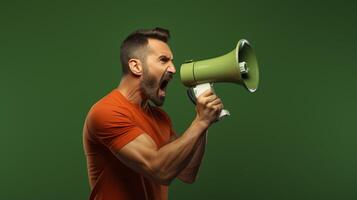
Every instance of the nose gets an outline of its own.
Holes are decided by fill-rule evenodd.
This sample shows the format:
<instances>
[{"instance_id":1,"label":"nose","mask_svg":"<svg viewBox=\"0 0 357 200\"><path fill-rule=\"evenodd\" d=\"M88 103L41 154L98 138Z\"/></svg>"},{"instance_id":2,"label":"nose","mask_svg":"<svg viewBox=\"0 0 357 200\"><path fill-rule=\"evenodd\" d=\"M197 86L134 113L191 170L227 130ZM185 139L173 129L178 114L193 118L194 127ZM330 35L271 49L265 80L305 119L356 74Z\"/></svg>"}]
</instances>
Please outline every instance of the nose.
<instances>
[{"instance_id":1,"label":"nose","mask_svg":"<svg viewBox=\"0 0 357 200\"><path fill-rule=\"evenodd\" d=\"M177 73L176 72L176 69L173 63L172 64L171 63L167 69L167 72L169 72L173 74Z\"/></svg>"}]
</instances>

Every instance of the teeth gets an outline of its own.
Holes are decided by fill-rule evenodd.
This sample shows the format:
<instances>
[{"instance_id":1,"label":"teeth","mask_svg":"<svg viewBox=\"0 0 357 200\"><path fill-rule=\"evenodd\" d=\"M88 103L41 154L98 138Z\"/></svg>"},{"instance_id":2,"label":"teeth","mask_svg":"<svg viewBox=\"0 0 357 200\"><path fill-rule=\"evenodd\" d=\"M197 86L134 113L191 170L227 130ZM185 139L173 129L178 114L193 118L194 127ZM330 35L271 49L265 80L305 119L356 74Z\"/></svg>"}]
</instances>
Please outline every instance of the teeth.
<instances>
[{"instance_id":1,"label":"teeth","mask_svg":"<svg viewBox=\"0 0 357 200\"><path fill-rule=\"evenodd\" d=\"M166 93L165 90L159 89L159 95L161 96L165 96Z\"/></svg>"}]
</instances>

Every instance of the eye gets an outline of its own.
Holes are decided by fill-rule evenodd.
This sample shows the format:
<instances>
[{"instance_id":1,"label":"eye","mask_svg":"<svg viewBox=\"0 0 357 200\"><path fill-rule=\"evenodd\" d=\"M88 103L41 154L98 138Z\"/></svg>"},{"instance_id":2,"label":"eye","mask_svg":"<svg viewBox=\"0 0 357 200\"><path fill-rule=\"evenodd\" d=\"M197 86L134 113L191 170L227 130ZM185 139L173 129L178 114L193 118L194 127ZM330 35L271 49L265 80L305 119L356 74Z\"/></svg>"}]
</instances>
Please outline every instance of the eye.
<instances>
[{"instance_id":1,"label":"eye","mask_svg":"<svg viewBox=\"0 0 357 200\"><path fill-rule=\"evenodd\" d=\"M163 62L163 64L168 62L170 59L166 57L160 57L159 59L162 64Z\"/></svg>"}]
</instances>

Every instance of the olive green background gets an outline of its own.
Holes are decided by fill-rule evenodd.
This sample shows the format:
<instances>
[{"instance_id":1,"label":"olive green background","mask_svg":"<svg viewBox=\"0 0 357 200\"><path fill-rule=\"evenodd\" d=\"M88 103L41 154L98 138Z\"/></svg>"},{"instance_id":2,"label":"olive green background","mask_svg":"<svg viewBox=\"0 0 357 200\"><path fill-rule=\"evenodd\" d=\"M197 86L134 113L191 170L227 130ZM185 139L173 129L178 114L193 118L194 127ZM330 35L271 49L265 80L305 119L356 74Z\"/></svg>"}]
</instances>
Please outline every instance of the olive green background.
<instances>
[{"instance_id":1,"label":"olive green background","mask_svg":"<svg viewBox=\"0 0 357 200\"><path fill-rule=\"evenodd\" d=\"M20 1L1 0L0 9L0 156L0 199L88 199L89 189L82 143L82 125L87 112L93 103L117 86L120 79L119 45L129 33L138 28L167 27L173 36L170 45L174 53L176 67L178 71L181 63L188 59L206 59L227 53L235 47L237 41L242 38L248 39L256 51L261 73L260 87L256 93L250 94L242 87L232 84L216 84L216 91L232 115L220 122L213 125L209 132L207 151L197 181L191 186L175 180L170 187L170 199L242 199L246 200L265 199L283 200L288 199L357 199L357 183L356 88L356 35L357 3L341 1L194 1ZM194 110L177 73L174 81L170 83L164 109L171 115L177 133L182 133L194 117Z\"/></svg>"}]
</instances>

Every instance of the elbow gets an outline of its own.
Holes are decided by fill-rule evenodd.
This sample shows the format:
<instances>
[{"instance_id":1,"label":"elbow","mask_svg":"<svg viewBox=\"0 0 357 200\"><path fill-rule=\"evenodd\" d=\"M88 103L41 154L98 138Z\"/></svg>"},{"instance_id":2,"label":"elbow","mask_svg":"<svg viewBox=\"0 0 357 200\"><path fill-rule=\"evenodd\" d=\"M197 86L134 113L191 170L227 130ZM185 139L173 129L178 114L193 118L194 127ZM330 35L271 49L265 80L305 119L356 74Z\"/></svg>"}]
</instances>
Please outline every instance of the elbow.
<instances>
[{"instance_id":1,"label":"elbow","mask_svg":"<svg viewBox=\"0 0 357 200\"><path fill-rule=\"evenodd\" d=\"M158 182L162 185L169 186L171 184L172 180L173 179L160 179Z\"/></svg>"},{"instance_id":2,"label":"elbow","mask_svg":"<svg viewBox=\"0 0 357 200\"><path fill-rule=\"evenodd\" d=\"M141 171L145 177L161 185L169 186L175 177L171 175L168 170L164 167L163 167L161 163L155 161L155 160L151 160L153 161L144 162Z\"/></svg>"},{"instance_id":3,"label":"elbow","mask_svg":"<svg viewBox=\"0 0 357 200\"><path fill-rule=\"evenodd\" d=\"M162 167L156 167L154 168L153 168L151 177L152 177L154 181L162 185L169 186L173 180L174 180L175 176L171 174L166 170Z\"/></svg>"},{"instance_id":4,"label":"elbow","mask_svg":"<svg viewBox=\"0 0 357 200\"><path fill-rule=\"evenodd\" d=\"M196 177L184 177L180 176L182 177L178 177L181 181L187 184L192 184L196 181Z\"/></svg>"},{"instance_id":5,"label":"elbow","mask_svg":"<svg viewBox=\"0 0 357 200\"><path fill-rule=\"evenodd\" d=\"M195 181L195 179L190 179L188 180L183 180L184 183L189 184L193 184Z\"/></svg>"},{"instance_id":6,"label":"elbow","mask_svg":"<svg viewBox=\"0 0 357 200\"><path fill-rule=\"evenodd\" d=\"M148 178L157 183L161 185L165 185L167 186L171 184L172 180L163 169L158 166L156 166L151 163L147 163L147 164L144 171L144 175Z\"/></svg>"},{"instance_id":7,"label":"elbow","mask_svg":"<svg viewBox=\"0 0 357 200\"><path fill-rule=\"evenodd\" d=\"M176 177L176 175L173 175L166 171L161 169L156 169L158 170L153 170L153 172L151 176L155 182L156 182L162 185L169 186L171 183ZM193 184L196 180L196 176L193 175L189 176L184 176L180 175L176 178L178 178L183 182L187 184Z\"/></svg>"},{"instance_id":8,"label":"elbow","mask_svg":"<svg viewBox=\"0 0 357 200\"><path fill-rule=\"evenodd\" d=\"M156 173L155 172L155 176L156 182L157 182L162 185L169 186L174 179L176 177L170 176L168 172L162 171L161 170Z\"/></svg>"},{"instance_id":9,"label":"elbow","mask_svg":"<svg viewBox=\"0 0 357 200\"><path fill-rule=\"evenodd\" d=\"M173 180L177 177L179 179L183 182L187 184L192 184L196 181L197 175L198 174L191 174L193 173L185 174L179 174L171 173L164 168L162 167L158 168L157 167L155 171L154 169L154 174L153 176L156 181L162 185L164 185L169 186Z\"/></svg>"}]
</instances>

